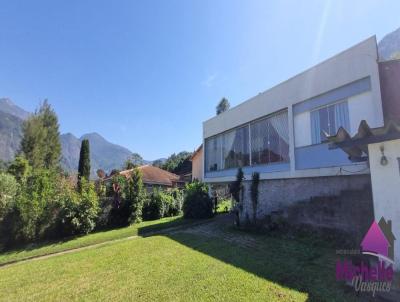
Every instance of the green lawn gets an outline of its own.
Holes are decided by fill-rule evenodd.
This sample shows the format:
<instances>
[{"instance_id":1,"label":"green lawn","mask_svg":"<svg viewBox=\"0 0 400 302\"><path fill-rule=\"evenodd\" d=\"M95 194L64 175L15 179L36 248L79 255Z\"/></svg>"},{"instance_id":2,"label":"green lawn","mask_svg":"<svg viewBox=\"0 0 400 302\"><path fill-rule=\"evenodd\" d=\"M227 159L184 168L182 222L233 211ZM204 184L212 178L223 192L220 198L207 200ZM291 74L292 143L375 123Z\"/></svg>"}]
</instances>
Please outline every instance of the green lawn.
<instances>
[{"instance_id":1,"label":"green lawn","mask_svg":"<svg viewBox=\"0 0 400 302\"><path fill-rule=\"evenodd\" d=\"M183 219L182 217L169 217L153 221L147 221L127 227L123 228L99 232L93 233L85 236L77 237L56 242L49 243L33 244L22 248L1 253L0 256L0 265L3 264L13 262L30 258L64 251L110 241L140 235L144 235L148 233L162 230L166 228L174 227L189 224L193 221Z\"/></svg>"},{"instance_id":2,"label":"green lawn","mask_svg":"<svg viewBox=\"0 0 400 302\"><path fill-rule=\"evenodd\" d=\"M299 241L260 235L253 235L237 231L229 227L223 227L218 230L204 231L204 225L187 231L183 230L126 241L120 241L95 248L35 261L31 261L0 268L0 301L61 301L65 300L84 301L321 301L352 301L356 298L351 291L345 293L343 285L335 281L335 258L334 249L327 247L315 247L303 240Z\"/></svg>"}]
</instances>

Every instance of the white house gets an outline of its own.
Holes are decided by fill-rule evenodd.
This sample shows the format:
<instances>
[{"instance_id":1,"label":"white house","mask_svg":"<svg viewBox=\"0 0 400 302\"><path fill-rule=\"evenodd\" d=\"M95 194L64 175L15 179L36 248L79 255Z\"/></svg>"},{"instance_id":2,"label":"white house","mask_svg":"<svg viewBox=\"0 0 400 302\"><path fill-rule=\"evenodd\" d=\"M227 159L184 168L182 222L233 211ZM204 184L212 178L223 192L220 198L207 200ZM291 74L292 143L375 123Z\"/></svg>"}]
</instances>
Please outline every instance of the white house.
<instances>
[{"instance_id":1,"label":"white house","mask_svg":"<svg viewBox=\"0 0 400 302\"><path fill-rule=\"evenodd\" d=\"M321 204L309 202L310 210L301 209L301 217L293 219L324 227L332 227L353 233L358 241L374 219L374 210L378 209L373 203L369 162L362 158L355 160L340 148L330 149L325 137L335 135L341 126L350 137L358 133L359 125L363 120L372 128L384 127L384 119L400 116L400 89L398 84L388 83L395 72L400 72L400 64L384 64L379 62L378 58L376 38L372 37L360 43L217 116L211 118L203 123L203 180L212 187L220 187L228 184L234 180L239 166L243 169L245 177L243 199L243 208L240 214L240 220L247 220L254 215L250 194L250 183L253 172L260 172L259 200L256 212L256 218L262 218L273 211L280 211L292 208L300 202L320 198ZM330 202L335 197L337 202Z\"/></svg>"},{"instance_id":2,"label":"white house","mask_svg":"<svg viewBox=\"0 0 400 302\"><path fill-rule=\"evenodd\" d=\"M368 173L366 163L355 164L350 161L342 150L329 151L322 133L335 134L341 125L351 133L356 133L361 120L366 120L371 127L380 127L384 124L379 77L377 46L375 37L371 37L347 50L272 88L219 115L215 116L203 123L204 167L204 181L210 184L234 180L237 168L241 167L248 178L254 170L261 173L261 179L281 179L311 177L334 176L339 174Z\"/></svg>"}]
</instances>

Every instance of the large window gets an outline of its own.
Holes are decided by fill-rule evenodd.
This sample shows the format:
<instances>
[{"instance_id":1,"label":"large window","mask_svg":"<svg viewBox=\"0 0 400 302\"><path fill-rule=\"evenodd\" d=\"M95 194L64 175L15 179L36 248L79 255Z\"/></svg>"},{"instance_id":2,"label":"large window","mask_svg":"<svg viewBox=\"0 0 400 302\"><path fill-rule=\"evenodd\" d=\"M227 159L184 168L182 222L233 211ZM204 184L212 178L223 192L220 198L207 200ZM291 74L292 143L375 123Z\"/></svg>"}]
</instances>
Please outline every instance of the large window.
<instances>
[{"instance_id":1,"label":"large window","mask_svg":"<svg viewBox=\"0 0 400 302\"><path fill-rule=\"evenodd\" d=\"M223 159L222 168L226 169L247 166L250 164L249 147L249 132L248 125L244 127L232 130L223 134L222 147L223 154L222 159Z\"/></svg>"},{"instance_id":2,"label":"large window","mask_svg":"<svg viewBox=\"0 0 400 302\"><path fill-rule=\"evenodd\" d=\"M268 164L278 162L289 162L289 145L288 122L288 115L286 111L272 116L229 131L205 140L205 167L206 171L214 171L242 167L251 165Z\"/></svg>"},{"instance_id":3,"label":"large window","mask_svg":"<svg viewBox=\"0 0 400 302\"><path fill-rule=\"evenodd\" d=\"M285 162L289 161L289 144L288 121L288 116L286 112L255 122L251 124L251 143L252 165L273 163L278 162Z\"/></svg>"},{"instance_id":4,"label":"large window","mask_svg":"<svg viewBox=\"0 0 400 302\"><path fill-rule=\"evenodd\" d=\"M326 140L325 133L329 135L335 135L340 127L342 127L348 131L350 130L349 123L349 118L348 105L347 101L344 101L315 110L311 112L311 124L312 144L318 144Z\"/></svg>"}]
</instances>

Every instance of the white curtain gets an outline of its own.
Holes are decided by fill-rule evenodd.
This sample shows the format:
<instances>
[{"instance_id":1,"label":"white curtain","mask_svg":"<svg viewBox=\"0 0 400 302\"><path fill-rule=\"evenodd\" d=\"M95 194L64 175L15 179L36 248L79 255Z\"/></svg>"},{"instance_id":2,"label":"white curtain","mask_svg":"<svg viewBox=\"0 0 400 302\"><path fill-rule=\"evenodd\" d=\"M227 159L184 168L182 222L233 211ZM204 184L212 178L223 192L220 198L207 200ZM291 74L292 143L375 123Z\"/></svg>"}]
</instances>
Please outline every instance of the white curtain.
<instances>
[{"instance_id":1,"label":"white curtain","mask_svg":"<svg viewBox=\"0 0 400 302\"><path fill-rule=\"evenodd\" d=\"M350 125L349 118L348 105L347 101L345 102L339 103L335 105L335 117L336 133L340 127L342 127L348 131L350 131Z\"/></svg>"},{"instance_id":2,"label":"white curtain","mask_svg":"<svg viewBox=\"0 0 400 302\"><path fill-rule=\"evenodd\" d=\"M287 112L274 116L269 119L270 125L273 127L283 141L284 140L288 145L289 141L288 121L288 116Z\"/></svg>"},{"instance_id":3,"label":"white curtain","mask_svg":"<svg viewBox=\"0 0 400 302\"><path fill-rule=\"evenodd\" d=\"M228 132L223 135L222 146L222 158L221 169L224 169L225 167L225 161L227 158L229 154L229 153L233 148L233 146L235 139L237 129Z\"/></svg>"},{"instance_id":4,"label":"white curtain","mask_svg":"<svg viewBox=\"0 0 400 302\"><path fill-rule=\"evenodd\" d=\"M314 110L316 111L312 111L310 115L311 117L311 126L312 140L312 144L317 144L321 143L321 131L320 127L319 110Z\"/></svg>"}]
</instances>

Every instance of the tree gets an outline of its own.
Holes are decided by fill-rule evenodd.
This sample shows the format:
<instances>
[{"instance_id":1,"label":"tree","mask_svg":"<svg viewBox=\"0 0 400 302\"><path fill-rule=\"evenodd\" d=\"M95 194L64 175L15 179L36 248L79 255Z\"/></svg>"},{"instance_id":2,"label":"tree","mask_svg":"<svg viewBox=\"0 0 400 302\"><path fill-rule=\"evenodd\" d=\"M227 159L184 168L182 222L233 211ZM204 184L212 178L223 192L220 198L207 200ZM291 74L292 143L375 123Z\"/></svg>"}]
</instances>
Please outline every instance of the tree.
<instances>
[{"instance_id":1,"label":"tree","mask_svg":"<svg viewBox=\"0 0 400 302\"><path fill-rule=\"evenodd\" d=\"M7 173L0 172L0 221L1 221L7 209L10 205L13 202L17 192L18 184L13 176Z\"/></svg>"},{"instance_id":2,"label":"tree","mask_svg":"<svg viewBox=\"0 0 400 302\"><path fill-rule=\"evenodd\" d=\"M229 110L230 106L230 104L229 102L226 98L222 98L216 107L216 114L218 115L228 110Z\"/></svg>"},{"instance_id":3,"label":"tree","mask_svg":"<svg viewBox=\"0 0 400 302\"><path fill-rule=\"evenodd\" d=\"M22 129L21 152L29 162L34 169L39 168L53 169L58 167L61 155L61 146L59 138L59 130L58 119L55 112L51 107L49 103L45 100L38 110L23 123Z\"/></svg>"},{"instance_id":4,"label":"tree","mask_svg":"<svg viewBox=\"0 0 400 302\"><path fill-rule=\"evenodd\" d=\"M106 177L106 173L105 172L103 169L98 169L96 172L96 173L98 177L98 178L103 179Z\"/></svg>"},{"instance_id":5,"label":"tree","mask_svg":"<svg viewBox=\"0 0 400 302\"><path fill-rule=\"evenodd\" d=\"M46 130L46 133L44 141L44 167L48 168L53 168L58 166L60 161L61 155L61 145L59 137L60 137L59 129L58 118L55 112L51 107L46 99L39 109L39 115L42 121L43 126Z\"/></svg>"},{"instance_id":6,"label":"tree","mask_svg":"<svg viewBox=\"0 0 400 302\"><path fill-rule=\"evenodd\" d=\"M142 217L142 212L144 201L146 197L145 194L145 190L143 184L141 171L138 168L134 168L128 180L128 184L126 185L127 191L125 195L126 201L127 206L130 213L129 222L135 223L141 221Z\"/></svg>"},{"instance_id":7,"label":"tree","mask_svg":"<svg viewBox=\"0 0 400 302\"><path fill-rule=\"evenodd\" d=\"M85 139L84 139L81 144L80 155L78 169L78 187L79 191L81 189L81 185L82 179L84 179L89 180L90 176L90 153L89 140Z\"/></svg>"},{"instance_id":8,"label":"tree","mask_svg":"<svg viewBox=\"0 0 400 302\"><path fill-rule=\"evenodd\" d=\"M15 178L18 182L22 182L28 177L32 170L30 165L29 164L28 160L21 156L17 156L8 168L7 172L14 176Z\"/></svg>"},{"instance_id":9,"label":"tree","mask_svg":"<svg viewBox=\"0 0 400 302\"><path fill-rule=\"evenodd\" d=\"M153 161L152 165L159 168L162 168L163 164L163 161L160 159L156 159L158 160Z\"/></svg>"},{"instance_id":10,"label":"tree","mask_svg":"<svg viewBox=\"0 0 400 302\"><path fill-rule=\"evenodd\" d=\"M179 171L183 170L184 167L187 166L187 162L188 162L190 157L192 154L191 152L183 151L181 152L175 155L175 153L170 156L163 165L162 167L163 169L173 173L179 173Z\"/></svg>"}]
</instances>

